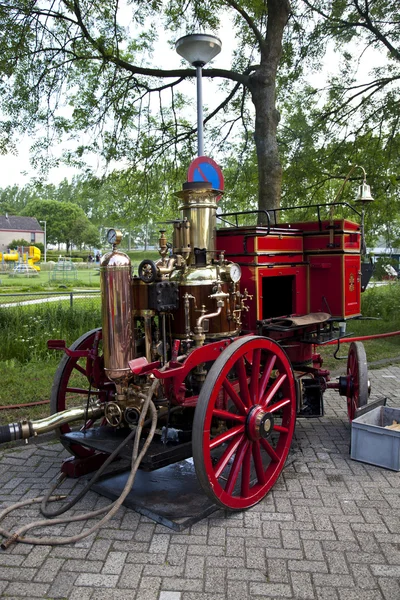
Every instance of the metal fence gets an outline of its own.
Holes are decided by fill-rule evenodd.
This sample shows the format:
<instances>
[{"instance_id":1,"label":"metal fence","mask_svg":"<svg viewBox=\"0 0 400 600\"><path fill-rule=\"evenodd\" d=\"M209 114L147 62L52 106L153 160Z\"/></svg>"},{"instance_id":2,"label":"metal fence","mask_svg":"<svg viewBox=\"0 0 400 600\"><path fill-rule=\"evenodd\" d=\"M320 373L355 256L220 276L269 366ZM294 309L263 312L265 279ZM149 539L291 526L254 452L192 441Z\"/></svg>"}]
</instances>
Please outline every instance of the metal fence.
<instances>
[{"instance_id":1,"label":"metal fence","mask_svg":"<svg viewBox=\"0 0 400 600\"><path fill-rule=\"evenodd\" d=\"M100 298L100 289L96 290L86 289L88 290L61 292L36 292L14 293L8 293L0 294L0 308L4 308L22 306L27 306L37 304L41 304L59 302L69 302L69 306L72 307L78 303L81 304L90 299L98 297Z\"/></svg>"}]
</instances>

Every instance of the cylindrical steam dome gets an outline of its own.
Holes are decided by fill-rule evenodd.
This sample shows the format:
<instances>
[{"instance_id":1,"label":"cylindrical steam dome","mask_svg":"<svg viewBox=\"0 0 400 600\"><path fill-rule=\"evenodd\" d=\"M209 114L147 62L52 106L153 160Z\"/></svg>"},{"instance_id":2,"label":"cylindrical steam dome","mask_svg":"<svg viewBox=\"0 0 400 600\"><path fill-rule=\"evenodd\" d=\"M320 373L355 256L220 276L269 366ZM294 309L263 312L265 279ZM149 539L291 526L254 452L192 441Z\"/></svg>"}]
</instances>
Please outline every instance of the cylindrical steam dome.
<instances>
[{"instance_id":1,"label":"cylindrical steam dome","mask_svg":"<svg viewBox=\"0 0 400 600\"><path fill-rule=\"evenodd\" d=\"M191 251L188 261L189 266L195 264L195 250L206 251L208 264L215 255L216 216L217 204L216 199L222 191L213 189L211 183L205 182L188 182L183 185L183 190L175 194L184 201L180 208L182 211L182 218L190 223L190 247Z\"/></svg>"},{"instance_id":2,"label":"cylindrical steam dome","mask_svg":"<svg viewBox=\"0 0 400 600\"><path fill-rule=\"evenodd\" d=\"M132 311L131 261L125 253L117 250L113 250L102 258L100 269L100 277L102 304L103 348L105 371L109 379L115 381L122 381L131 374L128 361L134 358L134 339L131 321Z\"/></svg>"}]
</instances>

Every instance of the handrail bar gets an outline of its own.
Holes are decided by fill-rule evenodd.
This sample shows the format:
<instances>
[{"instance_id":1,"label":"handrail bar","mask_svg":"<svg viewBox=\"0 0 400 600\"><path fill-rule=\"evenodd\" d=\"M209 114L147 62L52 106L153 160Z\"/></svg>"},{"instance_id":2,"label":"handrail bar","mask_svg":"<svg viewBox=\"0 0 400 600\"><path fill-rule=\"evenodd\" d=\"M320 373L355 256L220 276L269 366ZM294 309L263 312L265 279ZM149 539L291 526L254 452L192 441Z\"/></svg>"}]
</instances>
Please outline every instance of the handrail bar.
<instances>
[{"instance_id":1,"label":"handrail bar","mask_svg":"<svg viewBox=\"0 0 400 600\"><path fill-rule=\"evenodd\" d=\"M274 225L277 226L277 213L285 211L315 208L317 209L317 216L320 228L321 230L321 220L320 208L325 207L344 206L350 209L362 219L362 213L360 212L353 206L347 202L333 202L331 203L324 203L287 207L282 207L268 210L257 210L241 211L217 214L217 218L233 227L239 227L237 217L238 215L253 214L257 214L261 213L267 215L268 225L268 231L266 235L268 235L270 231L271 220L270 213L273 213L274 221ZM236 225L222 218L226 216L236 216Z\"/></svg>"}]
</instances>

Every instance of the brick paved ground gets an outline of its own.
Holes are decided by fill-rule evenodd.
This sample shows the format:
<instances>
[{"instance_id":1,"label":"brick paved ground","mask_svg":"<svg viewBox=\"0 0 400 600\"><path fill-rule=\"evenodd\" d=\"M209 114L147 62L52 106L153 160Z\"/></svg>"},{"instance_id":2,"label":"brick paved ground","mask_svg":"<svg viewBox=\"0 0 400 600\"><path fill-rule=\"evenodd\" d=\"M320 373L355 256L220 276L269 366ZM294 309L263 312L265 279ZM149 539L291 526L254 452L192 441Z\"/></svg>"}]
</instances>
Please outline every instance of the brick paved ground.
<instances>
[{"instance_id":1,"label":"brick paved ground","mask_svg":"<svg viewBox=\"0 0 400 600\"><path fill-rule=\"evenodd\" d=\"M350 431L345 412L345 403L333 391L325 394L326 416L322 419L298 421L293 449L286 467L277 484L265 500L247 512L230 514L219 511L182 533L175 533L127 509L120 510L116 517L95 535L72 546L48 547L18 545L7 551L0 551L0 595L9 598L67 598L73 600L117 599L122 600L239 600L267 598L282 599L357 600L400 600L400 474L349 460L348 454ZM22 498L40 495L58 472L65 451L57 444L44 443L3 451L0 455L0 502L5 506ZM391 406L400 406L400 366L393 366L371 373L374 397L388 396ZM9 528L37 518L37 508L30 508L12 514L3 523ZM91 492L79 506L84 510L102 506L107 500ZM72 535L88 525L78 523L51 529L63 535ZM82 485L70 480L69 487Z\"/></svg>"}]
</instances>

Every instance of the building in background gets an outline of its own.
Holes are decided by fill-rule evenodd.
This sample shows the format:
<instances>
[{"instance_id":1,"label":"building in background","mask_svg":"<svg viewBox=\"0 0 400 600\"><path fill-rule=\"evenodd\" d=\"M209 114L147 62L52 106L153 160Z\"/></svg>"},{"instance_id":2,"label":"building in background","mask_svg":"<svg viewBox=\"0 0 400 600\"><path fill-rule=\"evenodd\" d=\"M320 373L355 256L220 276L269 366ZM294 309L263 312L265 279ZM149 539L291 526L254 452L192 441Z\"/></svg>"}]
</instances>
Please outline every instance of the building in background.
<instances>
[{"instance_id":1,"label":"building in background","mask_svg":"<svg viewBox=\"0 0 400 600\"><path fill-rule=\"evenodd\" d=\"M44 244L44 231L36 218L20 216L10 216L6 213L5 215L0 215L0 252L6 252L13 240L26 240L27 244L34 244L39 243Z\"/></svg>"}]
</instances>

